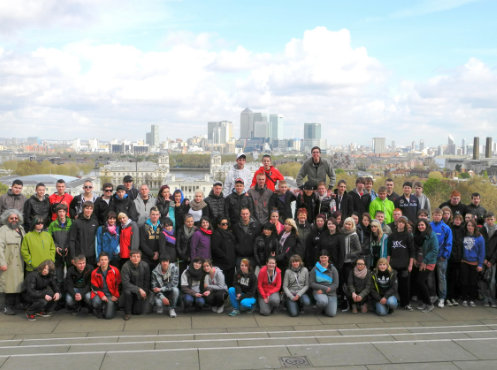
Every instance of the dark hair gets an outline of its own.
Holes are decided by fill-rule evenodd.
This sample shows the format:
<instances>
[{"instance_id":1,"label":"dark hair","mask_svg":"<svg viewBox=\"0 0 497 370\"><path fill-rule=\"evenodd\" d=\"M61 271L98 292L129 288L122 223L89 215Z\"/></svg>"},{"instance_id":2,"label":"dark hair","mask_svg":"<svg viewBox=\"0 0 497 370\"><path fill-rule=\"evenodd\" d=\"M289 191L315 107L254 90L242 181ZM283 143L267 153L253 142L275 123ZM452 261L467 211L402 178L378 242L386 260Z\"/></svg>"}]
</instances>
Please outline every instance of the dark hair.
<instances>
[{"instance_id":1,"label":"dark hair","mask_svg":"<svg viewBox=\"0 0 497 370\"><path fill-rule=\"evenodd\" d=\"M415 234L419 234L418 226L420 223L424 223L426 226L426 231L425 231L427 235L431 235L432 231L432 229L429 222L426 220L422 219L418 219L415 226Z\"/></svg>"},{"instance_id":2,"label":"dark hair","mask_svg":"<svg viewBox=\"0 0 497 370\"><path fill-rule=\"evenodd\" d=\"M106 220L107 220L112 217L113 218L117 219L117 216L115 212L114 211L110 211L107 213Z\"/></svg>"},{"instance_id":3,"label":"dark hair","mask_svg":"<svg viewBox=\"0 0 497 370\"><path fill-rule=\"evenodd\" d=\"M106 257L110 259L109 256L109 254L105 252L101 252L99 255L99 261L102 257Z\"/></svg>"},{"instance_id":4,"label":"dark hair","mask_svg":"<svg viewBox=\"0 0 497 370\"><path fill-rule=\"evenodd\" d=\"M170 262L171 258L168 252L165 252L160 258L160 262L166 262L164 261Z\"/></svg>"},{"instance_id":5,"label":"dark hair","mask_svg":"<svg viewBox=\"0 0 497 370\"><path fill-rule=\"evenodd\" d=\"M271 160L271 155L269 154L264 154L262 158L264 159L265 158L270 158Z\"/></svg>"},{"instance_id":6,"label":"dark hair","mask_svg":"<svg viewBox=\"0 0 497 370\"><path fill-rule=\"evenodd\" d=\"M60 203L55 206L55 213L58 213L58 211L62 210L66 211L67 214L68 209L66 204L62 203Z\"/></svg>"},{"instance_id":7,"label":"dark hair","mask_svg":"<svg viewBox=\"0 0 497 370\"><path fill-rule=\"evenodd\" d=\"M368 176L366 177L365 178L365 182L369 182L374 183L374 181L372 177Z\"/></svg>"},{"instance_id":8,"label":"dark hair","mask_svg":"<svg viewBox=\"0 0 497 370\"><path fill-rule=\"evenodd\" d=\"M323 256L327 256L330 257L329 254L328 250L324 249L322 249L321 251L320 249L319 256L319 257Z\"/></svg>"},{"instance_id":9,"label":"dark hair","mask_svg":"<svg viewBox=\"0 0 497 370\"><path fill-rule=\"evenodd\" d=\"M194 259L193 257L192 264L195 263L203 263L204 261L204 259L200 257L195 257Z\"/></svg>"},{"instance_id":10,"label":"dark hair","mask_svg":"<svg viewBox=\"0 0 497 370\"><path fill-rule=\"evenodd\" d=\"M485 218L495 217L493 216L495 216L493 212L489 211L488 211L485 216Z\"/></svg>"},{"instance_id":11,"label":"dark hair","mask_svg":"<svg viewBox=\"0 0 497 370\"><path fill-rule=\"evenodd\" d=\"M44 183L40 182L39 182L38 184L37 182L35 189L39 189L37 188L41 186L46 187L46 186Z\"/></svg>"},{"instance_id":12,"label":"dark hair","mask_svg":"<svg viewBox=\"0 0 497 370\"><path fill-rule=\"evenodd\" d=\"M393 182L395 181L391 178L388 178L384 181L387 182Z\"/></svg>"},{"instance_id":13,"label":"dark hair","mask_svg":"<svg viewBox=\"0 0 497 370\"><path fill-rule=\"evenodd\" d=\"M114 187L112 183L107 183L109 182L105 183L102 185L102 191L106 190L104 189L110 187L113 189Z\"/></svg>"},{"instance_id":14,"label":"dark hair","mask_svg":"<svg viewBox=\"0 0 497 370\"><path fill-rule=\"evenodd\" d=\"M365 184L365 180L364 177L358 177L355 182L356 185L359 183Z\"/></svg>"},{"instance_id":15,"label":"dark hair","mask_svg":"<svg viewBox=\"0 0 497 370\"><path fill-rule=\"evenodd\" d=\"M319 150L319 153L321 153L321 150L319 146L315 146L311 148L311 154L315 149Z\"/></svg>"},{"instance_id":16,"label":"dark hair","mask_svg":"<svg viewBox=\"0 0 497 370\"><path fill-rule=\"evenodd\" d=\"M366 217L368 218L371 223L371 221L372 219L369 213L370 212L364 212L363 214L362 212L361 218L361 222L363 218Z\"/></svg>"},{"instance_id":17,"label":"dark hair","mask_svg":"<svg viewBox=\"0 0 497 370\"><path fill-rule=\"evenodd\" d=\"M38 224L43 223L45 226L45 223L43 217L39 215L35 215L37 216L34 216L31 227L31 230L35 230L35 226Z\"/></svg>"},{"instance_id":18,"label":"dark hair","mask_svg":"<svg viewBox=\"0 0 497 370\"><path fill-rule=\"evenodd\" d=\"M241 207L240 212L241 214L241 211L246 210L248 210L250 214L250 209L247 207Z\"/></svg>"},{"instance_id":19,"label":"dark hair","mask_svg":"<svg viewBox=\"0 0 497 370\"><path fill-rule=\"evenodd\" d=\"M131 256L135 254L140 254L138 255L142 256L142 254L141 250L135 249L133 251L132 249L129 253L130 257Z\"/></svg>"},{"instance_id":20,"label":"dark hair","mask_svg":"<svg viewBox=\"0 0 497 370\"><path fill-rule=\"evenodd\" d=\"M475 220L471 219L473 220L468 220L466 223L465 230L465 234L468 235L467 232L467 226L470 224L472 224L474 228L474 234L471 236L479 237L481 235L480 232L480 231Z\"/></svg>"},{"instance_id":21,"label":"dark hair","mask_svg":"<svg viewBox=\"0 0 497 370\"><path fill-rule=\"evenodd\" d=\"M263 226L262 230L271 230L273 234L276 232L276 228L275 225L269 222L266 222Z\"/></svg>"},{"instance_id":22,"label":"dark hair","mask_svg":"<svg viewBox=\"0 0 497 370\"><path fill-rule=\"evenodd\" d=\"M407 186L412 188L412 182L408 181L407 181L403 183L403 187Z\"/></svg>"},{"instance_id":23,"label":"dark hair","mask_svg":"<svg viewBox=\"0 0 497 370\"><path fill-rule=\"evenodd\" d=\"M169 226L174 226L173 222L169 217L165 217L162 222L162 223L164 227Z\"/></svg>"},{"instance_id":24,"label":"dark hair","mask_svg":"<svg viewBox=\"0 0 497 370\"><path fill-rule=\"evenodd\" d=\"M274 256L269 256L266 261L267 264L270 260L274 260L276 263L276 257Z\"/></svg>"},{"instance_id":25,"label":"dark hair","mask_svg":"<svg viewBox=\"0 0 497 370\"><path fill-rule=\"evenodd\" d=\"M152 206L154 207L151 207L149 214L152 212L157 212L161 213L160 212L157 206ZM185 217L186 219L186 216Z\"/></svg>"},{"instance_id":26,"label":"dark hair","mask_svg":"<svg viewBox=\"0 0 497 370\"><path fill-rule=\"evenodd\" d=\"M474 192L471 194L471 198L476 197L480 197L480 194L478 192Z\"/></svg>"},{"instance_id":27,"label":"dark hair","mask_svg":"<svg viewBox=\"0 0 497 370\"><path fill-rule=\"evenodd\" d=\"M59 184L63 184L61 183L65 184L66 183L64 179L58 179L56 183Z\"/></svg>"},{"instance_id":28,"label":"dark hair","mask_svg":"<svg viewBox=\"0 0 497 370\"><path fill-rule=\"evenodd\" d=\"M95 209L94 208L94 203L91 201L85 201L82 205L82 209L89 208Z\"/></svg>"},{"instance_id":29,"label":"dark hair","mask_svg":"<svg viewBox=\"0 0 497 370\"><path fill-rule=\"evenodd\" d=\"M53 273L55 270L55 265L53 261L49 259L47 259L39 264L37 268L37 271L40 273L44 270L47 265L49 269L49 273Z\"/></svg>"},{"instance_id":30,"label":"dark hair","mask_svg":"<svg viewBox=\"0 0 497 370\"><path fill-rule=\"evenodd\" d=\"M209 227L208 230L212 230L212 227L211 222L209 218L205 216L202 216L200 219L200 226L202 223L202 221L207 221L209 223Z\"/></svg>"},{"instance_id":31,"label":"dark hair","mask_svg":"<svg viewBox=\"0 0 497 370\"><path fill-rule=\"evenodd\" d=\"M341 185L342 183L346 185L346 181L342 179L338 181L337 186Z\"/></svg>"},{"instance_id":32,"label":"dark hair","mask_svg":"<svg viewBox=\"0 0 497 370\"><path fill-rule=\"evenodd\" d=\"M76 256L72 259L76 262L77 261L81 261L85 260L86 262L86 258L84 254L80 254Z\"/></svg>"},{"instance_id":33,"label":"dark hair","mask_svg":"<svg viewBox=\"0 0 497 370\"><path fill-rule=\"evenodd\" d=\"M12 183L12 186L17 185L23 186L23 182L19 179L15 179Z\"/></svg>"}]
</instances>

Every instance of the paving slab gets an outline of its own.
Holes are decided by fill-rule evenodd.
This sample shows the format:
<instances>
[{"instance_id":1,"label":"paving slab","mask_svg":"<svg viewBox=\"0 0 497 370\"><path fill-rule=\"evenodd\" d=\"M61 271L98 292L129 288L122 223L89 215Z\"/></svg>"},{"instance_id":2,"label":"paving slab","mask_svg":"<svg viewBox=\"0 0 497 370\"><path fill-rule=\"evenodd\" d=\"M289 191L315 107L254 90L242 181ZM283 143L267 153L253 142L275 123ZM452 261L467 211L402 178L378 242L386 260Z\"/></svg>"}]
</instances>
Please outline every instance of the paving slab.
<instances>
[{"instance_id":1,"label":"paving slab","mask_svg":"<svg viewBox=\"0 0 497 370\"><path fill-rule=\"evenodd\" d=\"M378 343L374 345L393 363L424 362L438 362L458 360L473 360L478 358L473 356L470 352L466 351L455 343L450 341L425 341L421 342L412 342L408 343L404 342L398 343Z\"/></svg>"},{"instance_id":2,"label":"paving slab","mask_svg":"<svg viewBox=\"0 0 497 370\"><path fill-rule=\"evenodd\" d=\"M402 341L413 341L423 340L446 339L458 339L469 338L465 333L458 332L448 333L440 333L434 332L432 333L413 333L406 335L402 335L394 334L392 335L395 340Z\"/></svg>"},{"instance_id":3,"label":"paving slab","mask_svg":"<svg viewBox=\"0 0 497 370\"><path fill-rule=\"evenodd\" d=\"M105 343L92 344L72 344L67 352L94 352L117 351L121 351L146 350L153 350L155 346L155 342L145 343Z\"/></svg>"},{"instance_id":4,"label":"paving slab","mask_svg":"<svg viewBox=\"0 0 497 370\"><path fill-rule=\"evenodd\" d=\"M346 312L348 313L339 313L334 317L328 317L323 315L319 317L320 322L326 325L333 324L341 324L339 325L347 324L351 324L356 325L362 323L374 323L381 324L385 322L380 316L369 313L367 314L356 315Z\"/></svg>"},{"instance_id":5,"label":"paving slab","mask_svg":"<svg viewBox=\"0 0 497 370\"><path fill-rule=\"evenodd\" d=\"M1 368L3 364L7 361L8 357L9 356L0 356L0 368Z\"/></svg>"},{"instance_id":6,"label":"paving slab","mask_svg":"<svg viewBox=\"0 0 497 370\"><path fill-rule=\"evenodd\" d=\"M497 359L497 339L481 339L479 340L461 340L457 341L457 344L467 351L474 355L478 359ZM458 360L457 358L453 360Z\"/></svg>"},{"instance_id":7,"label":"paving slab","mask_svg":"<svg viewBox=\"0 0 497 370\"><path fill-rule=\"evenodd\" d=\"M107 353L99 370L112 370L117 369L121 370L152 369L156 369L160 368L169 369L186 369L190 370L199 369L197 350L190 350L192 351L172 352L164 352L154 351L145 353L142 355L135 353Z\"/></svg>"},{"instance_id":8,"label":"paving slab","mask_svg":"<svg viewBox=\"0 0 497 370\"><path fill-rule=\"evenodd\" d=\"M156 342L155 349L177 349L200 348L215 348L234 347L238 347L237 339L227 339L229 340L215 341L211 340L203 341L196 341L198 340L190 341L163 342Z\"/></svg>"},{"instance_id":9,"label":"paving slab","mask_svg":"<svg viewBox=\"0 0 497 370\"><path fill-rule=\"evenodd\" d=\"M457 366L450 362L429 362L431 363L401 364L398 363L394 364L390 364L376 365L368 366L368 370L455 370L459 369Z\"/></svg>"},{"instance_id":10,"label":"paving slab","mask_svg":"<svg viewBox=\"0 0 497 370\"><path fill-rule=\"evenodd\" d=\"M59 344L61 345L47 346L39 346L35 345L31 346L20 346L6 347L0 348L0 355L18 355L33 354L56 353L66 353L70 346Z\"/></svg>"},{"instance_id":11,"label":"paving slab","mask_svg":"<svg viewBox=\"0 0 497 370\"><path fill-rule=\"evenodd\" d=\"M52 318L40 318L35 321L31 322L27 321L25 317L21 318L19 317L13 317L12 321L4 321L0 322L0 325L2 332L8 335L25 334L32 334L33 332L42 333L52 333L58 325L59 321Z\"/></svg>"},{"instance_id":12,"label":"paving slab","mask_svg":"<svg viewBox=\"0 0 497 370\"><path fill-rule=\"evenodd\" d=\"M493 369L497 369L497 360L482 360L480 361L454 361L454 363L457 367L458 369L471 370Z\"/></svg>"},{"instance_id":13,"label":"paving slab","mask_svg":"<svg viewBox=\"0 0 497 370\"><path fill-rule=\"evenodd\" d=\"M290 356L288 350L284 347L277 347L273 348L232 348L216 350L199 349L200 370L209 370L230 369L234 370L243 369L281 368L279 357Z\"/></svg>"},{"instance_id":14,"label":"paving slab","mask_svg":"<svg viewBox=\"0 0 497 370\"><path fill-rule=\"evenodd\" d=\"M360 335L355 336L340 336L328 338L318 337L317 340L320 343L350 343L370 341L391 341L396 340L392 336L388 335L384 336L372 336L374 337L367 336L367 337Z\"/></svg>"},{"instance_id":15,"label":"paving slab","mask_svg":"<svg viewBox=\"0 0 497 370\"><path fill-rule=\"evenodd\" d=\"M125 323L118 315L116 318L110 320L98 319L91 317L77 318L73 320L65 320L61 321L54 331L54 333L73 332L81 332L85 333L90 332L96 332L123 331Z\"/></svg>"},{"instance_id":16,"label":"paving slab","mask_svg":"<svg viewBox=\"0 0 497 370\"><path fill-rule=\"evenodd\" d=\"M0 348L2 347L6 347L17 346L23 342L23 340L21 339L11 339L7 340L4 340L0 341Z\"/></svg>"},{"instance_id":17,"label":"paving slab","mask_svg":"<svg viewBox=\"0 0 497 370\"><path fill-rule=\"evenodd\" d=\"M331 345L313 346L307 346L287 347L293 356L306 356L313 366L331 366L354 365L379 364L389 363L388 359L379 351L373 346L369 344L346 345L338 344L329 344Z\"/></svg>"},{"instance_id":18,"label":"paving slab","mask_svg":"<svg viewBox=\"0 0 497 370\"><path fill-rule=\"evenodd\" d=\"M193 334L189 334L177 336L164 334L159 335L157 334L150 335L136 335L128 336L126 335L118 337L118 342L122 343L131 342L136 342L157 341L161 341L184 340L193 340L196 336Z\"/></svg>"},{"instance_id":19,"label":"paving slab","mask_svg":"<svg viewBox=\"0 0 497 370\"><path fill-rule=\"evenodd\" d=\"M406 320L400 321L385 322L381 324L382 329L383 328L401 328L420 327L421 325L419 321L409 321L413 319L409 318L406 318ZM367 322L365 323L358 323L356 326L359 328L377 328L379 327L378 322Z\"/></svg>"},{"instance_id":20,"label":"paving slab","mask_svg":"<svg viewBox=\"0 0 497 370\"><path fill-rule=\"evenodd\" d=\"M239 339L238 342L239 346L249 346L260 345L264 346L265 345L269 346L276 345L283 345L291 343L292 344L303 344L301 345L309 344L313 344L318 343L316 339L311 337L299 338L295 338L291 337L289 338L280 338L264 339L262 338L254 340L247 340Z\"/></svg>"},{"instance_id":21,"label":"paving slab","mask_svg":"<svg viewBox=\"0 0 497 370\"><path fill-rule=\"evenodd\" d=\"M153 314L152 315L142 316L133 316L130 320L125 322L123 330L126 332L130 331L134 331L141 330L139 331L150 330L172 330L176 329L180 330L189 329L192 327L192 321L190 316L182 316L180 315L173 319L165 316L166 315L161 316Z\"/></svg>"},{"instance_id":22,"label":"paving slab","mask_svg":"<svg viewBox=\"0 0 497 370\"><path fill-rule=\"evenodd\" d=\"M274 327L283 326L288 326L290 322L293 326L306 325L319 325L321 322L317 316L313 315L302 315L292 318L285 314L279 313L268 316L256 315L255 317L257 324L261 327L265 327L270 326Z\"/></svg>"},{"instance_id":23,"label":"paving slab","mask_svg":"<svg viewBox=\"0 0 497 370\"><path fill-rule=\"evenodd\" d=\"M219 315L212 313L205 313L200 314L192 314L192 329L217 328L221 327L226 328L251 327L258 327L258 325L254 315L242 315L235 317L230 317L226 315Z\"/></svg>"},{"instance_id":24,"label":"paving slab","mask_svg":"<svg viewBox=\"0 0 497 370\"><path fill-rule=\"evenodd\" d=\"M99 369L104 355L94 354L90 355L84 354L74 354L70 355L66 354L59 354L55 355L47 355L36 358L31 356L25 357L9 357L7 361L1 366L1 370L13 370L38 368L53 369L65 369L69 368L72 370L78 370ZM43 365L33 366L38 362L43 361Z\"/></svg>"}]
</instances>

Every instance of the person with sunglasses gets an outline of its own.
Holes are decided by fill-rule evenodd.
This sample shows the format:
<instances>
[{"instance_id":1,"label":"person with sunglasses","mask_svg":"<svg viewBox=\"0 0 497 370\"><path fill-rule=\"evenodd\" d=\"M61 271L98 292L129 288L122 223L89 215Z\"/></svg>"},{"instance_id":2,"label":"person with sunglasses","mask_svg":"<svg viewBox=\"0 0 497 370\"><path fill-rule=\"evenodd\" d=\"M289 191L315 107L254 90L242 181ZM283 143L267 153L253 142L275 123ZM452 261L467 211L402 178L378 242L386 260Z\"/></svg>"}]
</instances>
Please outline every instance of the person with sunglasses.
<instances>
[{"instance_id":1,"label":"person with sunglasses","mask_svg":"<svg viewBox=\"0 0 497 370\"><path fill-rule=\"evenodd\" d=\"M99 226L105 225L107 218L107 214L108 214L114 188L113 184L109 183L104 183L102 186L102 195L95 200L94 205L94 213L97 218Z\"/></svg>"},{"instance_id":2,"label":"person with sunglasses","mask_svg":"<svg viewBox=\"0 0 497 370\"><path fill-rule=\"evenodd\" d=\"M74 220L75 218L76 220L83 211L83 204L88 201L94 203L98 197L97 195L93 193L93 182L88 179L84 181L83 189L83 193L78 195L73 198L70 204L70 209L69 214L73 215Z\"/></svg>"}]
</instances>

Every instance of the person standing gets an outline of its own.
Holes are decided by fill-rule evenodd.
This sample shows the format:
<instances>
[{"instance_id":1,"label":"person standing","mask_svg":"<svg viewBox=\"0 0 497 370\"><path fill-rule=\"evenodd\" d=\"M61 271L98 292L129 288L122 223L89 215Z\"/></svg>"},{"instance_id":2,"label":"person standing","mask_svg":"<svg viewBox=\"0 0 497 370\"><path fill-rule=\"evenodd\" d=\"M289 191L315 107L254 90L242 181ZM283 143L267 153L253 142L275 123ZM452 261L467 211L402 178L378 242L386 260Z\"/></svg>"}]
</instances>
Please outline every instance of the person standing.
<instances>
[{"instance_id":1,"label":"person standing","mask_svg":"<svg viewBox=\"0 0 497 370\"><path fill-rule=\"evenodd\" d=\"M466 223L466 231L463 243L464 243L463 254L461 262L461 269L462 297L463 301L461 305L465 306L476 307L475 301L478 294L478 273L482 271L485 258L485 242L479 231L475 221L472 220Z\"/></svg>"},{"instance_id":2,"label":"person standing","mask_svg":"<svg viewBox=\"0 0 497 370\"><path fill-rule=\"evenodd\" d=\"M255 216L254 213L254 206L252 198L248 196L248 195L244 189L244 180L238 177L235 181L235 192L233 192L226 197L225 204L225 213L228 217L232 226L239 222L240 218L240 212L242 208L247 208L250 210L250 214Z\"/></svg>"},{"instance_id":3,"label":"person standing","mask_svg":"<svg viewBox=\"0 0 497 370\"><path fill-rule=\"evenodd\" d=\"M22 214L24 208L24 204L26 201L26 197L22 194L23 182L19 179L15 179L7 193L0 196L0 214L2 214L5 210L10 209L16 209Z\"/></svg>"},{"instance_id":4,"label":"person standing","mask_svg":"<svg viewBox=\"0 0 497 370\"><path fill-rule=\"evenodd\" d=\"M44 220L35 216L32 232L31 231L24 236L22 243L21 251L26 267L26 271L33 271L43 262L47 260L54 262L55 260L55 245L53 239L49 233L43 230L44 228Z\"/></svg>"},{"instance_id":5,"label":"person standing","mask_svg":"<svg viewBox=\"0 0 497 370\"><path fill-rule=\"evenodd\" d=\"M103 194L95 200L94 205L94 214L96 215L98 222L100 226L104 225L107 219L107 213L109 212L110 204L112 198L113 186L111 183L103 183L102 190Z\"/></svg>"},{"instance_id":6,"label":"person standing","mask_svg":"<svg viewBox=\"0 0 497 370\"><path fill-rule=\"evenodd\" d=\"M395 202L399 196L394 190L394 183L393 179L389 178L387 178L385 182L385 185L387 189L387 196L389 200L395 203Z\"/></svg>"},{"instance_id":7,"label":"person standing","mask_svg":"<svg viewBox=\"0 0 497 370\"><path fill-rule=\"evenodd\" d=\"M325 159L321 158L321 150L318 146L314 146L311 150L311 158L307 159L303 164L298 173L296 179L297 185L299 188L303 186L304 182L304 178L316 184L320 182L326 182L328 176L329 182L328 189L332 189L335 184L336 178L335 172L330 162Z\"/></svg>"},{"instance_id":8,"label":"person standing","mask_svg":"<svg viewBox=\"0 0 497 370\"><path fill-rule=\"evenodd\" d=\"M412 183L408 181L403 183L403 194L394 202L395 208L401 209L404 216L408 218L413 224L417 219L417 215L420 208L419 202L416 196L412 194Z\"/></svg>"},{"instance_id":9,"label":"person standing","mask_svg":"<svg viewBox=\"0 0 497 370\"><path fill-rule=\"evenodd\" d=\"M135 207L138 215L137 222L139 228L144 225L150 213L150 211L156 204L156 200L150 193L148 185L144 184L140 186L139 195L134 201Z\"/></svg>"},{"instance_id":10,"label":"person standing","mask_svg":"<svg viewBox=\"0 0 497 370\"><path fill-rule=\"evenodd\" d=\"M73 222L69 235L69 254L71 258L80 254L86 255L87 263L93 266L97 266L95 243L95 238L98 226L98 222L96 218L93 214L94 206L93 202L85 202L83 205L83 211L80 217Z\"/></svg>"},{"instance_id":11,"label":"person standing","mask_svg":"<svg viewBox=\"0 0 497 370\"><path fill-rule=\"evenodd\" d=\"M248 195L252 198L254 206L254 215L257 220L262 224L267 223L269 216L269 203L271 198L274 192L267 188L266 181L266 176L264 173L260 173L255 176L257 181L255 185L249 190Z\"/></svg>"},{"instance_id":12,"label":"person standing","mask_svg":"<svg viewBox=\"0 0 497 370\"><path fill-rule=\"evenodd\" d=\"M252 179L252 174L250 170L245 167L246 161L246 155L243 153L238 154L236 159L236 163L233 168L232 167L226 176L223 192L225 198L235 191L235 185L237 179L242 179L244 186L244 193L248 192Z\"/></svg>"},{"instance_id":13,"label":"person standing","mask_svg":"<svg viewBox=\"0 0 497 370\"><path fill-rule=\"evenodd\" d=\"M221 217L226 217L225 210L225 198L223 194L223 184L217 180L213 185L212 189L208 196L204 200L207 205L204 209L204 213L203 215L207 217L211 220L215 220Z\"/></svg>"},{"instance_id":14,"label":"person standing","mask_svg":"<svg viewBox=\"0 0 497 370\"><path fill-rule=\"evenodd\" d=\"M36 191L24 204L24 226L25 230L30 230L33 220L35 216L41 216L44 220L44 225L46 229L49 225L51 220L50 205L49 198L47 194L45 194L46 188L43 183L38 183L36 186Z\"/></svg>"},{"instance_id":15,"label":"person standing","mask_svg":"<svg viewBox=\"0 0 497 370\"><path fill-rule=\"evenodd\" d=\"M21 248L22 242L25 232L22 226L23 221L21 213L15 209L10 209L1 214L1 222L3 226L0 227L0 292L5 293L5 306L3 310L4 314L9 315L16 315L15 307L22 289L22 285L24 280L24 262L21 253Z\"/></svg>"},{"instance_id":16,"label":"person standing","mask_svg":"<svg viewBox=\"0 0 497 370\"><path fill-rule=\"evenodd\" d=\"M52 220L53 222L57 217L57 213L56 209L58 204L65 204L67 211L67 217L71 217L70 209L70 205L74 197L66 192L66 185L65 180L59 179L56 183L56 192L49 196L49 201L51 206Z\"/></svg>"},{"instance_id":17,"label":"person standing","mask_svg":"<svg viewBox=\"0 0 497 370\"><path fill-rule=\"evenodd\" d=\"M73 215L73 219L77 219L83 210L83 204L86 202L90 202L94 203L98 197L97 195L93 193L93 182L90 180L85 180L83 187L83 193L80 194L74 197L70 205L70 209L69 213Z\"/></svg>"},{"instance_id":18,"label":"person standing","mask_svg":"<svg viewBox=\"0 0 497 370\"><path fill-rule=\"evenodd\" d=\"M139 193L137 189L133 186L134 181L132 176L130 175L125 175L123 179L123 185L125 189L126 193L130 199L134 201L138 196Z\"/></svg>"},{"instance_id":19,"label":"person standing","mask_svg":"<svg viewBox=\"0 0 497 370\"><path fill-rule=\"evenodd\" d=\"M279 170L272 166L271 161L271 156L268 154L264 154L262 158L262 165L254 174L252 181L251 188L255 187L258 182L257 178L259 174L264 174L264 179L266 188L273 192L275 191L275 186L278 181L284 180L284 177Z\"/></svg>"}]
</instances>

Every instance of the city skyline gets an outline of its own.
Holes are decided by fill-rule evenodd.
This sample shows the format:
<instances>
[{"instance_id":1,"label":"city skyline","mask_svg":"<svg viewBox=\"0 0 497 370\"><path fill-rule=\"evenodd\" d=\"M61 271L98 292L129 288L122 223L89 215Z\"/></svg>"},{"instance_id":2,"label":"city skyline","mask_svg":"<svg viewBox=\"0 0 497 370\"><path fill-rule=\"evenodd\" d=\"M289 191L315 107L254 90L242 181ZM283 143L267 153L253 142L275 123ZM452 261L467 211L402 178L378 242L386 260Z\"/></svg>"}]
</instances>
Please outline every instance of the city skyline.
<instances>
[{"instance_id":1,"label":"city skyline","mask_svg":"<svg viewBox=\"0 0 497 370\"><path fill-rule=\"evenodd\" d=\"M383 137L404 145L421 139L423 132L427 146L434 145L437 139L452 134L456 142L476 136L486 137L497 121L496 65L497 61L493 37L497 30L493 15L497 9L496 2L481 0L414 1L407 4L391 1L372 4L366 1L352 4L328 2L254 1L249 3L214 0L207 3L199 0L165 1L144 0L140 5L128 0L42 0L36 1L21 0L0 5L0 128L5 132L29 132L32 136L66 139L99 137L106 140L144 137L151 123L159 125L160 137L190 137L199 133L206 134L205 123L211 121L228 121L233 123L233 135L239 138L239 114L246 106L255 112L276 113L284 115L285 137L303 138L302 125L308 121L322 124L322 136L330 146L353 142L367 146L372 137ZM260 27L253 27L252 19L258 19ZM413 137L405 138L406 131Z\"/></svg>"}]
</instances>

